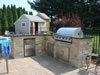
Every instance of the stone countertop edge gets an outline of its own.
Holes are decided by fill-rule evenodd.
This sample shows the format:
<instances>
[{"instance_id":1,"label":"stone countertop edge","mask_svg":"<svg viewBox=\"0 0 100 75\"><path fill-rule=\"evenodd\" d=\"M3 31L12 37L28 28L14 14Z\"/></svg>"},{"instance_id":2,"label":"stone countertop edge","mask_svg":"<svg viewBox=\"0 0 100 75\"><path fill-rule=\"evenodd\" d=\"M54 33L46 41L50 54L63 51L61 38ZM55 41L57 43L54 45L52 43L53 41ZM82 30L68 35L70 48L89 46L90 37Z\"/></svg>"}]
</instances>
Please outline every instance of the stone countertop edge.
<instances>
[{"instance_id":1,"label":"stone countertop edge","mask_svg":"<svg viewBox=\"0 0 100 75\"><path fill-rule=\"evenodd\" d=\"M71 38L74 39L92 39L94 37L84 37L82 38Z\"/></svg>"}]
</instances>

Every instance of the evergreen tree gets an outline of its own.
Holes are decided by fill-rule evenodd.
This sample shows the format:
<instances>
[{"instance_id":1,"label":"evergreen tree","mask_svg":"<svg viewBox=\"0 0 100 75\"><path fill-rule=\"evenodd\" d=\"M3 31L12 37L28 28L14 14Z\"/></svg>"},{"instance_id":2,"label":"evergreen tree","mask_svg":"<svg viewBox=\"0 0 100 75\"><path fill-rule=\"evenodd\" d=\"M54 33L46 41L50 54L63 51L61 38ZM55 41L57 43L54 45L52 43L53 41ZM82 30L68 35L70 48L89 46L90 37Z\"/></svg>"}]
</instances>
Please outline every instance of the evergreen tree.
<instances>
[{"instance_id":1,"label":"evergreen tree","mask_svg":"<svg viewBox=\"0 0 100 75\"><path fill-rule=\"evenodd\" d=\"M12 16L16 18L14 18L14 22L18 19L17 10L15 4L14 7L14 12L13 13L15 14Z\"/></svg>"},{"instance_id":2,"label":"evergreen tree","mask_svg":"<svg viewBox=\"0 0 100 75\"><path fill-rule=\"evenodd\" d=\"M28 14L28 11L26 11L25 14Z\"/></svg>"},{"instance_id":3,"label":"evergreen tree","mask_svg":"<svg viewBox=\"0 0 100 75\"><path fill-rule=\"evenodd\" d=\"M7 18L7 10L5 6L3 6L2 19L1 23L2 25L2 31L4 34L5 30L9 30Z\"/></svg>"},{"instance_id":4,"label":"evergreen tree","mask_svg":"<svg viewBox=\"0 0 100 75\"><path fill-rule=\"evenodd\" d=\"M7 16L9 28L10 31L13 31L14 26L13 21L13 16L11 8L10 8L8 5L7 10L8 15Z\"/></svg>"},{"instance_id":5,"label":"evergreen tree","mask_svg":"<svg viewBox=\"0 0 100 75\"><path fill-rule=\"evenodd\" d=\"M0 34L2 34L2 29L1 22L2 16L1 18L2 14L2 9L0 7Z\"/></svg>"},{"instance_id":6,"label":"evergreen tree","mask_svg":"<svg viewBox=\"0 0 100 75\"><path fill-rule=\"evenodd\" d=\"M21 15L22 17L23 11L23 10L20 6L17 10L18 15L18 19Z\"/></svg>"},{"instance_id":7,"label":"evergreen tree","mask_svg":"<svg viewBox=\"0 0 100 75\"><path fill-rule=\"evenodd\" d=\"M26 9L21 7L17 8L16 7L15 5L11 5L11 8L8 4L7 9L5 5L4 4L2 8L0 8L0 34L4 33L6 31L4 30L14 31L14 23L18 18L18 17L22 16L23 12L24 14L28 14L28 11L24 10ZM18 12L18 13L17 14L17 12ZM32 13L31 12L31 14L32 14Z\"/></svg>"},{"instance_id":8,"label":"evergreen tree","mask_svg":"<svg viewBox=\"0 0 100 75\"><path fill-rule=\"evenodd\" d=\"M6 14L4 15L7 15L6 7L3 3L3 8L2 12Z\"/></svg>"},{"instance_id":9,"label":"evergreen tree","mask_svg":"<svg viewBox=\"0 0 100 75\"><path fill-rule=\"evenodd\" d=\"M33 15L34 14L30 11L29 10L29 15Z\"/></svg>"},{"instance_id":10,"label":"evergreen tree","mask_svg":"<svg viewBox=\"0 0 100 75\"><path fill-rule=\"evenodd\" d=\"M26 11L24 7L23 10L23 14L26 14Z\"/></svg>"},{"instance_id":11,"label":"evergreen tree","mask_svg":"<svg viewBox=\"0 0 100 75\"><path fill-rule=\"evenodd\" d=\"M12 6L11 4L11 9L13 15L14 8L13 4Z\"/></svg>"},{"instance_id":12,"label":"evergreen tree","mask_svg":"<svg viewBox=\"0 0 100 75\"><path fill-rule=\"evenodd\" d=\"M13 18L13 22L15 22L18 18L17 10L15 4L12 8Z\"/></svg>"}]
</instances>

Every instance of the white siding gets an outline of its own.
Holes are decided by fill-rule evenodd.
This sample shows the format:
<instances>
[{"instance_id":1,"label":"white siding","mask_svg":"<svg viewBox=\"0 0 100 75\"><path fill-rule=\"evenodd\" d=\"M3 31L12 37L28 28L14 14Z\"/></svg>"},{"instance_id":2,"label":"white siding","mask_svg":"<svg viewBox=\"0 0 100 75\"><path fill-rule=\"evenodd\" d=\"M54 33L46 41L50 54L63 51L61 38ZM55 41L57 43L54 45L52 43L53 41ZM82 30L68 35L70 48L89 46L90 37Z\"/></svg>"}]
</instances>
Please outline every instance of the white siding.
<instances>
[{"instance_id":1,"label":"white siding","mask_svg":"<svg viewBox=\"0 0 100 75\"><path fill-rule=\"evenodd\" d=\"M38 31L41 32L39 31L44 31L45 25L44 27L44 23L40 22L38 24Z\"/></svg>"},{"instance_id":2,"label":"white siding","mask_svg":"<svg viewBox=\"0 0 100 75\"><path fill-rule=\"evenodd\" d=\"M30 27L29 23L30 25L29 21L30 22L25 16L21 16L15 23L15 30L16 34L29 34L30 32L29 33L30 29ZM23 22L25 22L26 26L25 27L23 26L22 25Z\"/></svg>"},{"instance_id":3,"label":"white siding","mask_svg":"<svg viewBox=\"0 0 100 75\"><path fill-rule=\"evenodd\" d=\"M34 21L30 21L30 19L29 19L24 15L22 15L15 23L15 30L16 34L30 34L30 32L31 22L35 22ZM43 31L48 31L48 30L46 22L38 22L38 32ZM22 23L25 23L25 26L22 26Z\"/></svg>"}]
</instances>

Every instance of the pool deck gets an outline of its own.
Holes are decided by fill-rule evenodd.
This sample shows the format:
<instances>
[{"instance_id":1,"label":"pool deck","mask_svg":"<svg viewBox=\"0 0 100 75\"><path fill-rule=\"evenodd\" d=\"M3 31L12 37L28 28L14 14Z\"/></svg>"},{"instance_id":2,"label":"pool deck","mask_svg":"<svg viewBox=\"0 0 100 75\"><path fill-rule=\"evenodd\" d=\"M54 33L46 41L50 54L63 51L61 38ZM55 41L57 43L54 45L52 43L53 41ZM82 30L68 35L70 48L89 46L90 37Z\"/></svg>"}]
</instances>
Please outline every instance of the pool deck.
<instances>
[{"instance_id":1,"label":"pool deck","mask_svg":"<svg viewBox=\"0 0 100 75\"><path fill-rule=\"evenodd\" d=\"M74 67L70 66L72 65L65 64L54 59L54 58L44 55L45 56L40 56L28 57L24 58L16 59L9 60L9 73L7 74L6 71L6 66L4 61L2 62L0 62L0 75L91 75L86 73L88 72L85 70L87 69L78 69ZM100 71L99 73L96 75L100 75ZM93 75L94 75L96 74L91 74Z\"/></svg>"}]
</instances>

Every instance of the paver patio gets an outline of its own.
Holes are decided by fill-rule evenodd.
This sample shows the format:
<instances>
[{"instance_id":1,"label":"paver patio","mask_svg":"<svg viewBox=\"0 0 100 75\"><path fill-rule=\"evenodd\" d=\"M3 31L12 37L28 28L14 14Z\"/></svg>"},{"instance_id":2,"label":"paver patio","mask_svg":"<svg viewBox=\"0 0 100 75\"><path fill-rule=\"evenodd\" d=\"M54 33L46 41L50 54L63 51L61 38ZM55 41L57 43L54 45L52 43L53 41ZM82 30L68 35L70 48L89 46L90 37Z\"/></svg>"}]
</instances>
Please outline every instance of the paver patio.
<instances>
[{"instance_id":1,"label":"paver patio","mask_svg":"<svg viewBox=\"0 0 100 75\"><path fill-rule=\"evenodd\" d=\"M71 66L60 62L51 57L44 55L45 56L40 56L28 57L24 58L16 59L9 60L9 74L6 74L6 67L5 62L0 62L0 75L87 75L87 74L86 70L80 70Z\"/></svg>"}]
</instances>

